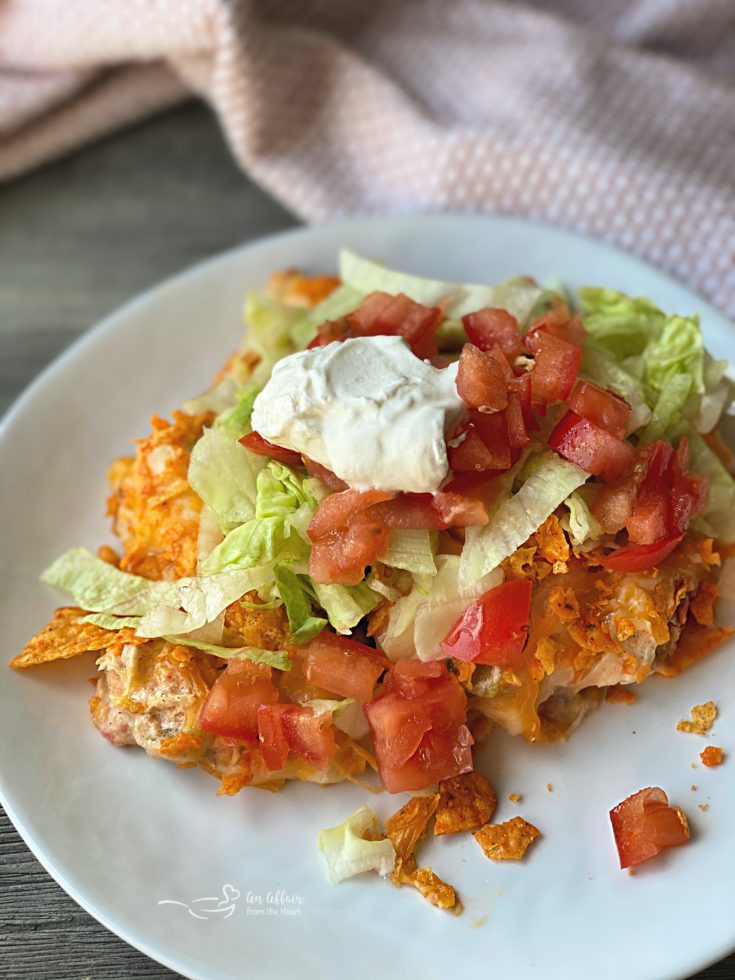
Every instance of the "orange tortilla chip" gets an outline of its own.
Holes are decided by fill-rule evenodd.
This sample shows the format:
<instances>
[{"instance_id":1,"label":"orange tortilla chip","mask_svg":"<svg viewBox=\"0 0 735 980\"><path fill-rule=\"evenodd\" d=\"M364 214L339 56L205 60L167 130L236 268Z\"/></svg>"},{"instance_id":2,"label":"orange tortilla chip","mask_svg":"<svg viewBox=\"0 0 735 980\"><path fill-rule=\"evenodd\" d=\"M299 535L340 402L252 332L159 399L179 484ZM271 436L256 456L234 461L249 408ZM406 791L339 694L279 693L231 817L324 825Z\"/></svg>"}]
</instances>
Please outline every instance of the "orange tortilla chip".
<instances>
[{"instance_id":1,"label":"orange tortilla chip","mask_svg":"<svg viewBox=\"0 0 735 980\"><path fill-rule=\"evenodd\" d=\"M610 703L632 704L637 700L637 696L635 692L631 690L626 685L615 685L608 688L605 696L605 700Z\"/></svg>"},{"instance_id":2,"label":"orange tortilla chip","mask_svg":"<svg viewBox=\"0 0 735 980\"><path fill-rule=\"evenodd\" d=\"M714 702L711 700L700 705L695 705L691 710L691 721L681 720L677 725L677 731L704 735L711 727L717 716L717 708Z\"/></svg>"},{"instance_id":3,"label":"orange tortilla chip","mask_svg":"<svg viewBox=\"0 0 735 980\"><path fill-rule=\"evenodd\" d=\"M718 585L714 582L709 580L705 580L701 582L696 594L690 603L690 611L698 623L703 626L713 626L715 621L715 606L718 595Z\"/></svg>"},{"instance_id":4,"label":"orange tortilla chip","mask_svg":"<svg viewBox=\"0 0 735 980\"><path fill-rule=\"evenodd\" d=\"M427 827L439 804L440 794L436 793L423 797L417 796L412 798L399 810L388 819L385 824L386 834L393 844L396 852L396 869L404 862L411 858L418 843L425 835Z\"/></svg>"},{"instance_id":5,"label":"orange tortilla chip","mask_svg":"<svg viewBox=\"0 0 735 980\"><path fill-rule=\"evenodd\" d=\"M558 562L566 563L570 557L570 549L566 537L557 517L552 513L533 535L537 547L539 556L551 564Z\"/></svg>"},{"instance_id":6,"label":"orange tortilla chip","mask_svg":"<svg viewBox=\"0 0 735 980\"><path fill-rule=\"evenodd\" d=\"M723 749L720 747L712 745L708 745L700 754L700 758L704 765L708 767L715 767L723 763L724 754Z\"/></svg>"},{"instance_id":7,"label":"orange tortilla chip","mask_svg":"<svg viewBox=\"0 0 735 980\"><path fill-rule=\"evenodd\" d=\"M24 669L28 667L61 659L68 659L90 651L100 651L112 643L116 636L116 632L103 629L93 624L80 621L88 614L84 610L74 607L63 607L56 610L52 619L42 630L29 640L22 652L12 659L9 666L14 669Z\"/></svg>"},{"instance_id":8,"label":"orange tortilla chip","mask_svg":"<svg viewBox=\"0 0 735 980\"><path fill-rule=\"evenodd\" d=\"M457 833L481 827L491 819L496 809L496 795L492 786L486 778L476 771L472 771L441 781L440 786L440 793L434 829L434 836Z\"/></svg>"},{"instance_id":9,"label":"orange tortilla chip","mask_svg":"<svg viewBox=\"0 0 735 980\"><path fill-rule=\"evenodd\" d=\"M521 817L517 816L501 824L488 824L479 830L475 831L474 835L487 857L493 861L510 860L521 860L532 843L540 836L540 831Z\"/></svg>"},{"instance_id":10,"label":"orange tortilla chip","mask_svg":"<svg viewBox=\"0 0 735 980\"><path fill-rule=\"evenodd\" d=\"M417 868L414 860L410 859L407 866L401 866L396 877L390 876L398 887L405 884L415 888L428 902L439 909L450 910L457 914L462 912L462 905L458 902L455 889L436 875L430 867Z\"/></svg>"},{"instance_id":11,"label":"orange tortilla chip","mask_svg":"<svg viewBox=\"0 0 735 980\"><path fill-rule=\"evenodd\" d=\"M702 659L734 633L732 629L702 626L689 620L684 628L674 652L658 670L659 674L665 677L676 677L685 670Z\"/></svg>"}]
</instances>

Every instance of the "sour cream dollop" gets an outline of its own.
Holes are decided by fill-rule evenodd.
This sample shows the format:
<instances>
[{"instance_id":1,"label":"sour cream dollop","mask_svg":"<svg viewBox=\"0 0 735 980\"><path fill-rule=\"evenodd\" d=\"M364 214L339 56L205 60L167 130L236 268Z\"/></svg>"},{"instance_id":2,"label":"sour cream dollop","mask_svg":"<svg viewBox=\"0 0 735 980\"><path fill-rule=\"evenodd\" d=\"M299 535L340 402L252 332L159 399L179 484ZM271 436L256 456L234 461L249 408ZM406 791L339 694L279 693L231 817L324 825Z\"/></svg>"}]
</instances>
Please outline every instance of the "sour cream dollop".
<instances>
[{"instance_id":1,"label":"sour cream dollop","mask_svg":"<svg viewBox=\"0 0 735 980\"><path fill-rule=\"evenodd\" d=\"M252 428L269 441L305 455L328 468L355 489L378 488L394 492L436 492L448 473L445 437L466 409L456 390L457 364L439 370L414 355L405 341L399 336L379 336L349 339L289 355L276 364L269 381L253 403Z\"/></svg>"}]
</instances>

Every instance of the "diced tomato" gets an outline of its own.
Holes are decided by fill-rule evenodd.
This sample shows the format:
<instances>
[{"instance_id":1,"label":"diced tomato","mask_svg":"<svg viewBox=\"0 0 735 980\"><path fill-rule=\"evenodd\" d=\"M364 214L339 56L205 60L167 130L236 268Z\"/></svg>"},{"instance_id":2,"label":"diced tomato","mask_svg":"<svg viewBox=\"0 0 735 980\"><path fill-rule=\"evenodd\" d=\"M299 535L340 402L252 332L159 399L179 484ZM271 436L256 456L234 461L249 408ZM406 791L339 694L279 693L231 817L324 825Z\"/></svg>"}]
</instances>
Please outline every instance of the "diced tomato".
<instances>
[{"instance_id":1,"label":"diced tomato","mask_svg":"<svg viewBox=\"0 0 735 980\"><path fill-rule=\"evenodd\" d=\"M289 750L289 746L284 732L282 713L278 710L273 710L276 706L267 706L263 705L258 711L258 738L265 764L270 771L279 771L285 766ZM287 708L291 706L277 706L281 708Z\"/></svg>"},{"instance_id":2,"label":"diced tomato","mask_svg":"<svg viewBox=\"0 0 735 980\"><path fill-rule=\"evenodd\" d=\"M454 473L481 472L496 469L494 455L488 448L474 425L470 423L465 425L462 431L448 442L447 453L450 468Z\"/></svg>"},{"instance_id":3,"label":"diced tomato","mask_svg":"<svg viewBox=\"0 0 735 980\"><path fill-rule=\"evenodd\" d=\"M634 455L633 448L626 442L617 438L588 420L582 418L573 411L568 411L557 424L548 439L548 444L561 455L589 473L613 480L633 465Z\"/></svg>"},{"instance_id":4,"label":"diced tomato","mask_svg":"<svg viewBox=\"0 0 735 980\"><path fill-rule=\"evenodd\" d=\"M433 495L433 507L441 521L441 529L452 527L481 526L488 523L488 516L486 507L477 499L469 499L462 495L448 491L444 491Z\"/></svg>"},{"instance_id":5,"label":"diced tomato","mask_svg":"<svg viewBox=\"0 0 735 980\"><path fill-rule=\"evenodd\" d=\"M275 704L278 700L278 692L273 682L271 667L246 661L231 661L215 681L202 706L198 723L202 730L218 735L254 741L258 738L258 712L261 705Z\"/></svg>"},{"instance_id":6,"label":"diced tomato","mask_svg":"<svg viewBox=\"0 0 735 980\"><path fill-rule=\"evenodd\" d=\"M465 344L460 357L456 383L458 394L470 408L481 409L487 412L496 412L505 408L508 404L507 381L502 367L498 360L491 355L470 344Z\"/></svg>"},{"instance_id":7,"label":"diced tomato","mask_svg":"<svg viewBox=\"0 0 735 980\"><path fill-rule=\"evenodd\" d=\"M512 464L507 420L505 412L496 412L490 415L471 410L463 423L460 433L457 437L449 440L448 449L448 456L450 467L454 472L460 472L508 469ZM456 445L452 444L460 438L464 432L464 439Z\"/></svg>"},{"instance_id":8,"label":"diced tomato","mask_svg":"<svg viewBox=\"0 0 735 980\"><path fill-rule=\"evenodd\" d=\"M319 502L307 532L312 541L316 541L320 538L342 527L346 527L357 514L368 509L372 505L390 499L392 495L385 491L375 489L363 491L349 489L344 491L326 496Z\"/></svg>"},{"instance_id":9,"label":"diced tomato","mask_svg":"<svg viewBox=\"0 0 735 980\"><path fill-rule=\"evenodd\" d=\"M509 356L513 355L521 345L521 338L519 326L517 320L506 310L495 308L486 308L477 312L466 315L462 318L464 328L471 343L483 351L489 351L496 348Z\"/></svg>"},{"instance_id":10,"label":"diced tomato","mask_svg":"<svg viewBox=\"0 0 735 980\"><path fill-rule=\"evenodd\" d=\"M380 676L389 668L390 664L386 657L374 649L337 634L324 631L305 647L304 673L308 682L340 696L365 702L372 699L375 686Z\"/></svg>"},{"instance_id":11,"label":"diced tomato","mask_svg":"<svg viewBox=\"0 0 735 980\"><path fill-rule=\"evenodd\" d=\"M635 572L647 570L657 565L673 551L683 538L683 534L663 538L650 544L632 544L624 547L600 559L601 563L606 567L614 571L625 572Z\"/></svg>"},{"instance_id":12,"label":"diced tomato","mask_svg":"<svg viewBox=\"0 0 735 980\"><path fill-rule=\"evenodd\" d=\"M700 515L704 510L708 502L709 494L710 479L707 475L694 473L686 473L677 480L674 496L672 502L672 525L675 530L684 531L688 525L689 521Z\"/></svg>"},{"instance_id":13,"label":"diced tomato","mask_svg":"<svg viewBox=\"0 0 735 980\"><path fill-rule=\"evenodd\" d=\"M340 492L348 489L348 484L335 475L332 471L306 456L302 456L303 464L310 476L317 478L328 487L334 491Z\"/></svg>"},{"instance_id":14,"label":"diced tomato","mask_svg":"<svg viewBox=\"0 0 735 980\"><path fill-rule=\"evenodd\" d=\"M531 386L533 406L567 400L577 377L581 361L582 353L580 348L547 332L540 332L531 341L535 356L531 377Z\"/></svg>"},{"instance_id":15,"label":"diced tomato","mask_svg":"<svg viewBox=\"0 0 735 980\"><path fill-rule=\"evenodd\" d=\"M508 396L508 403L506 412L507 428L510 448L521 448L529 444L531 440L526 423L526 419L521 398L517 393L511 392Z\"/></svg>"},{"instance_id":16,"label":"diced tomato","mask_svg":"<svg viewBox=\"0 0 735 980\"><path fill-rule=\"evenodd\" d=\"M357 513L348 525L326 533L313 542L309 562L310 576L316 584L357 585L364 578L367 566L376 561L385 550L390 529L383 521L366 513ZM314 539L310 528L307 533Z\"/></svg>"},{"instance_id":17,"label":"diced tomato","mask_svg":"<svg viewBox=\"0 0 735 980\"><path fill-rule=\"evenodd\" d=\"M436 354L435 333L441 318L441 310L436 307L427 307L412 300L406 295L401 293L394 296L379 292L374 292L365 297L360 308L346 318L355 335L361 336L386 334L403 336L409 344L416 355L423 358L430 358Z\"/></svg>"},{"instance_id":18,"label":"diced tomato","mask_svg":"<svg viewBox=\"0 0 735 980\"><path fill-rule=\"evenodd\" d=\"M666 537L669 531L670 519L670 499L662 494L649 494L641 497L634 503L631 515L626 519L625 524L629 539L632 543L649 545Z\"/></svg>"},{"instance_id":19,"label":"diced tomato","mask_svg":"<svg viewBox=\"0 0 735 980\"><path fill-rule=\"evenodd\" d=\"M386 678L380 696L365 705L365 712L371 729L381 781L386 789L392 793L425 788L441 780L472 769L472 737L466 724L466 698L455 676L448 673L443 662L424 663L405 660L393 665Z\"/></svg>"},{"instance_id":20,"label":"diced tomato","mask_svg":"<svg viewBox=\"0 0 735 980\"><path fill-rule=\"evenodd\" d=\"M270 442L254 431L242 437L239 441L244 447L254 453L272 458L290 467L299 467L302 465L301 456L297 453L287 448L278 446Z\"/></svg>"},{"instance_id":21,"label":"diced tomato","mask_svg":"<svg viewBox=\"0 0 735 980\"><path fill-rule=\"evenodd\" d=\"M430 494L402 493L388 501L374 505L369 511L370 515L379 516L389 528L442 530L454 526L482 525L487 523L487 511L478 500L468 499L455 492L439 492L434 495Z\"/></svg>"},{"instance_id":22,"label":"diced tomato","mask_svg":"<svg viewBox=\"0 0 735 980\"><path fill-rule=\"evenodd\" d=\"M585 344L587 333L579 315L570 316L569 311L565 303L555 307L534 322L524 338L524 345L531 349L536 339L540 333L549 333L565 341L581 348Z\"/></svg>"},{"instance_id":23,"label":"diced tomato","mask_svg":"<svg viewBox=\"0 0 735 980\"><path fill-rule=\"evenodd\" d=\"M312 708L289 704L262 706L258 714L258 725L259 737L265 763L272 772L282 769L290 752L310 762L321 769L338 750L331 721L331 712L316 713Z\"/></svg>"},{"instance_id":24,"label":"diced tomato","mask_svg":"<svg viewBox=\"0 0 735 980\"><path fill-rule=\"evenodd\" d=\"M688 824L681 810L670 805L666 793L658 787L650 787L633 794L610 811L610 817L621 868L626 868L650 859L665 849L685 844L690 838Z\"/></svg>"},{"instance_id":25,"label":"diced tomato","mask_svg":"<svg viewBox=\"0 0 735 980\"><path fill-rule=\"evenodd\" d=\"M353 335L352 332L346 320L343 318L333 321L326 321L317 327L317 333L307 346L307 350L323 346L336 341L342 341Z\"/></svg>"},{"instance_id":26,"label":"diced tomato","mask_svg":"<svg viewBox=\"0 0 735 980\"><path fill-rule=\"evenodd\" d=\"M485 507L486 514L489 506L497 499L500 487L496 481L497 471L485 471L483 472L467 472L456 475L444 486L444 492L455 494L467 499L481 502Z\"/></svg>"},{"instance_id":27,"label":"diced tomato","mask_svg":"<svg viewBox=\"0 0 735 980\"><path fill-rule=\"evenodd\" d=\"M602 389L589 382L578 380L569 401L570 409L621 440L625 437L627 425L631 414L631 409L627 402L613 393Z\"/></svg>"},{"instance_id":28,"label":"diced tomato","mask_svg":"<svg viewBox=\"0 0 735 980\"><path fill-rule=\"evenodd\" d=\"M518 663L527 639L531 596L531 581L526 579L505 582L489 591L470 604L441 643L442 648L447 655L467 661L505 667L513 667Z\"/></svg>"}]
</instances>

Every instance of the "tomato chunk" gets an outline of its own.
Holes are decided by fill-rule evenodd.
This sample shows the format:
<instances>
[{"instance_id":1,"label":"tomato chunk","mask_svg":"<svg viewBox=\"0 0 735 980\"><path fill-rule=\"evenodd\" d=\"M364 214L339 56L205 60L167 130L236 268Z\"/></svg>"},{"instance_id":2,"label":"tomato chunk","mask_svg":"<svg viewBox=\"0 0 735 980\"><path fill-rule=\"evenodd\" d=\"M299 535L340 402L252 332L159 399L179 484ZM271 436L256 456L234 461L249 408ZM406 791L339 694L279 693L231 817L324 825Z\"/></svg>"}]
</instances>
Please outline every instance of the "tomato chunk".
<instances>
[{"instance_id":1,"label":"tomato chunk","mask_svg":"<svg viewBox=\"0 0 735 980\"><path fill-rule=\"evenodd\" d=\"M688 823L680 808L670 806L667 794L658 787L650 787L633 794L610 811L610 817L621 868L626 868L650 859L665 849L685 844L690 838Z\"/></svg>"},{"instance_id":2,"label":"tomato chunk","mask_svg":"<svg viewBox=\"0 0 735 980\"><path fill-rule=\"evenodd\" d=\"M261 706L258 715L259 738L265 763L272 772L284 768L289 752L305 759L319 768L324 768L329 760L338 750L331 721L331 712L316 713L312 708L289 704Z\"/></svg>"},{"instance_id":3,"label":"tomato chunk","mask_svg":"<svg viewBox=\"0 0 735 980\"><path fill-rule=\"evenodd\" d=\"M441 647L447 655L467 661L511 668L518 663L527 639L531 597L531 582L527 579L506 582L490 590L470 604L460 617L442 642Z\"/></svg>"},{"instance_id":4,"label":"tomato chunk","mask_svg":"<svg viewBox=\"0 0 735 980\"><path fill-rule=\"evenodd\" d=\"M455 676L448 673L443 662L398 661L387 674L380 696L365 705L365 712L371 729L381 781L389 793L423 789L442 779L468 771L472 768L472 737L466 724L466 698Z\"/></svg>"},{"instance_id":5,"label":"tomato chunk","mask_svg":"<svg viewBox=\"0 0 735 980\"><path fill-rule=\"evenodd\" d=\"M254 453L272 458L290 467L298 467L302 465L301 455L287 448L278 446L270 442L254 431L242 437L239 441L244 447Z\"/></svg>"},{"instance_id":6,"label":"tomato chunk","mask_svg":"<svg viewBox=\"0 0 735 980\"><path fill-rule=\"evenodd\" d=\"M477 500L469 499L455 492L439 492L435 494L402 493L390 500L372 506L367 513L379 517L390 528L441 530L456 526L485 525L488 520L486 508Z\"/></svg>"},{"instance_id":7,"label":"tomato chunk","mask_svg":"<svg viewBox=\"0 0 735 980\"><path fill-rule=\"evenodd\" d=\"M348 484L335 475L332 471L306 456L302 456L303 464L310 476L317 478L328 487L334 491L340 492L348 489Z\"/></svg>"},{"instance_id":8,"label":"tomato chunk","mask_svg":"<svg viewBox=\"0 0 735 980\"><path fill-rule=\"evenodd\" d=\"M625 438L627 425L631 414L631 409L627 402L613 393L602 389L595 385L579 379L569 400L569 408L619 439Z\"/></svg>"},{"instance_id":9,"label":"tomato chunk","mask_svg":"<svg viewBox=\"0 0 735 980\"><path fill-rule=\"evenodd\" d=\"M346 319L355 336L381 335L399 335L404 337L416 355L423 358L430 358L436 354L435 333L441 318L441 310L436 307L427 307L412 300L404 294L400 293L395 296L380 292L374 292L365 297L359 309L348 315Z\"/></svg>"},{"instance_id":10,"label":"tomato chunk","mask_svg":"<svg viewBox=\"0 0 735 980\"><path fill-rule=\"evenodd\" d=\"M340 696L365 702L372 699L375 686L380 676L389 668L390 664L386 657L372 648L332 632L323 632L305 647L304 673L308 682Z\"/></svg>"},{"instance_id":11,"label":"tomato chunk","mask_svg":"<svg viewBox=\"0 0 735 980\"><path fill-rule=\"evenodd\" d=\"M215 681L201 708L198 724L202 730L218 735L254 741L258 738L258 712L261 705L275 704L278 700L278 692L272 680L272 671L270 667L248 661L231 661Z\"/></svg>"},{"instance_id":12,"label":"tomato chunk","mask_svg":"<svg viewBox=\"0 0 735 980\"><path fill-rule=\"evenodd\" d=\"M326 321L318 326L316 336L307 344L307 349L311 349L323 346L336 341L342 341L353 335L348 323L344 318L333 321Z\"/></svg>"},{"instance_id":13,"label":"tomato chunk","mask_svg":"<svg viewBox=\"0 0 735 980\"><path fill-rule=\"evenodd\" d=\"M367 566L376 561L385 550L390 529L380 518L372 517L367 513L358 513L347 526L328 532L313 542L309 562L310 576L316 584L334 584L356 585L364 578Z\"/></svg>"},{"instance_id":14,"label":"tomato chunk","mask_svg":"<svg viewBox=\"0 0 735 980\"><path fill-rule=\"evenodd\" d=\"M511 450L506 412L496 412L490 415L474 410L470 410L457 436L449 440L447 451L450 468L455 472L479 472L485 470L506 470L512 465Z\"/></svg>"},{"instance_id":15,"label":"tomato chunk","mask_svg":"<svg viewBox=\"0 0 735 980\"><path fill-rule=\"evenodd\" d=\"M308 535L312 541L317 541L322 537L340 528L345 528L357 514L366 510L374 504L390 499L392 495L386 491L374 490L362 491L349 489L344 491L326 496L319 503L307 530Z\"/></svg>"},{"instance_id":16,"label":"tomato chunk","mask_svg":"<svg viewBox=\"0 0 735 980\"><path fill-rule=\"evenodd\" d=\"M579 315L571 316L566 305L562 303L539 318L532 324L524 339L524 345L531 349L540 333L549 333L567 342L579 347L583 347L587 336L587 332Z\"/></svg>"},{"instance_id":17,"label":"tomato chunk","mask_svg":"<svg viewBox=\"0 0 735 980\"><path fill-rule=\"evenodd\" d=\"M468 406L488 412L495 412L506 408L508 403L507 382L501 363L491 355L470 344L465 344L460 357L456 384L459 395Z\"/></svg>"},{"instance_id":18,"label":"tomato chunk","mask_svg":"<svg viewBox=\"0 0 735 980\"><path fill-rule=\"evenodd\" d=\"M634 449L626 442L617 438L588 420L582 418L573 411L568 411L556 426L549 437L548 444L561 455L589 473L609 479L614 479L631 466L634 459Z\"/></svg>"},{"instance_id":19,"label":"tomato chunk","mask_svg":"<svg viewBox=\"0 0 735 980\"><path fill-rule=\"evenodd\" d=\"M471 343L483 351L498 349L508 356L512 355L521 347L521 338L519 326L515 317L505 310L497 308L487 308L467 315L462 318L462 323Z\"/></svg>"},{"instance_id":20,"label":"tomato chunk","mask_svg":"<svg viewBox=\"0 0 735 980\"><path fill-rule=\"evenodd\" d=\"M648 544L632 544L624 547L600 559L601 563L612 570L622 572L632 572L643 571L653 567L662 561L673 551L683 538L683 533L674 536L663 538Z\"/></svg>"},{"instance_id":21,"label":"tomato chunk","mask_svg":"<svg viewBox=\"0 0 735 980\"><path fill-rule=\"evenodd\" d=\"M580 367L582 352L580 348L547 332L540 332L528 340L535 355L534 365L531 374L531 387L533 403L542 405L565 400L569 397Z\"/></svg>"}]
</instances>

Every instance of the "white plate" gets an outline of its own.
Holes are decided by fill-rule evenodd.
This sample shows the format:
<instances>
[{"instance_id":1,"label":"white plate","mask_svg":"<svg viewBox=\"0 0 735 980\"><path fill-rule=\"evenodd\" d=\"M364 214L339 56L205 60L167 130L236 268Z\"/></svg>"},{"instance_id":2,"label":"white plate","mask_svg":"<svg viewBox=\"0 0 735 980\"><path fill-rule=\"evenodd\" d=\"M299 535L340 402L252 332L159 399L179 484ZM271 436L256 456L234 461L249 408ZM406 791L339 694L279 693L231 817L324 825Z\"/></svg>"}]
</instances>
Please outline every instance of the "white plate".
<instances>
[{"instance_id":1,"label":"white plate","mask_svg":"<svg viewBox=\"0 0 735 980\"><path fill-rule=\"evenodd\" d=\"M315 977L388 978L486 975L515 978L644 978L686 976L735 947L735 839L732 833L735 760L717 770L691 769L706 740L674 731L693 704L715 697L722 709L711 739L735 752L735 658L723 649L677 681L651 680L633 707L606 705L566 744L535 747L497 733L485 754L484 767L498 787L500 820L519 812L542 829L543 837L522 864L489 863L471 836L431 842L424 853L438 872L456 885L467 911L459 918L432 910L414 892L368 877L329 887L314 842L318 828L336 824L367 797L358 787L293 785L277 795L252 791L218 799L216 782L199 770L180 771L139 751L114 749L97 734L87 714L93 658L5 675L0 694L0 774L2 801L26 842L58 882L93 916L145 953L190 977ZM359 221L332 227L291 232L227 253L140 297L73 346L27 391L4 422L0 440L0 511L4 521L0 610L5 661L48 619L59 597L37 583L38 573L63 549L110 540L103 513L106 463L130 447L130 437L145 434L150 413L165 413L201 390L239 338L243 292L283 266L330 272L342 244L416 273L458 280L493 281L521 272L539 277L558 276L573 286L590 281L647 295L669 310L701 311L710 349L720 357L733 352L733 327L692 293L633 258L562 231L503 218L428 216ZM691 817L694 842L630 876L618 869L607 814L611 806L642 786L661 784ZM226 883L240 891L229 917L193 917L185 904L210 896L215 907ZM398 805L386 794L372 801L384 817ZM506 800L515 791L524 794L521 806Z\"/></svg>"}]
</instances>

